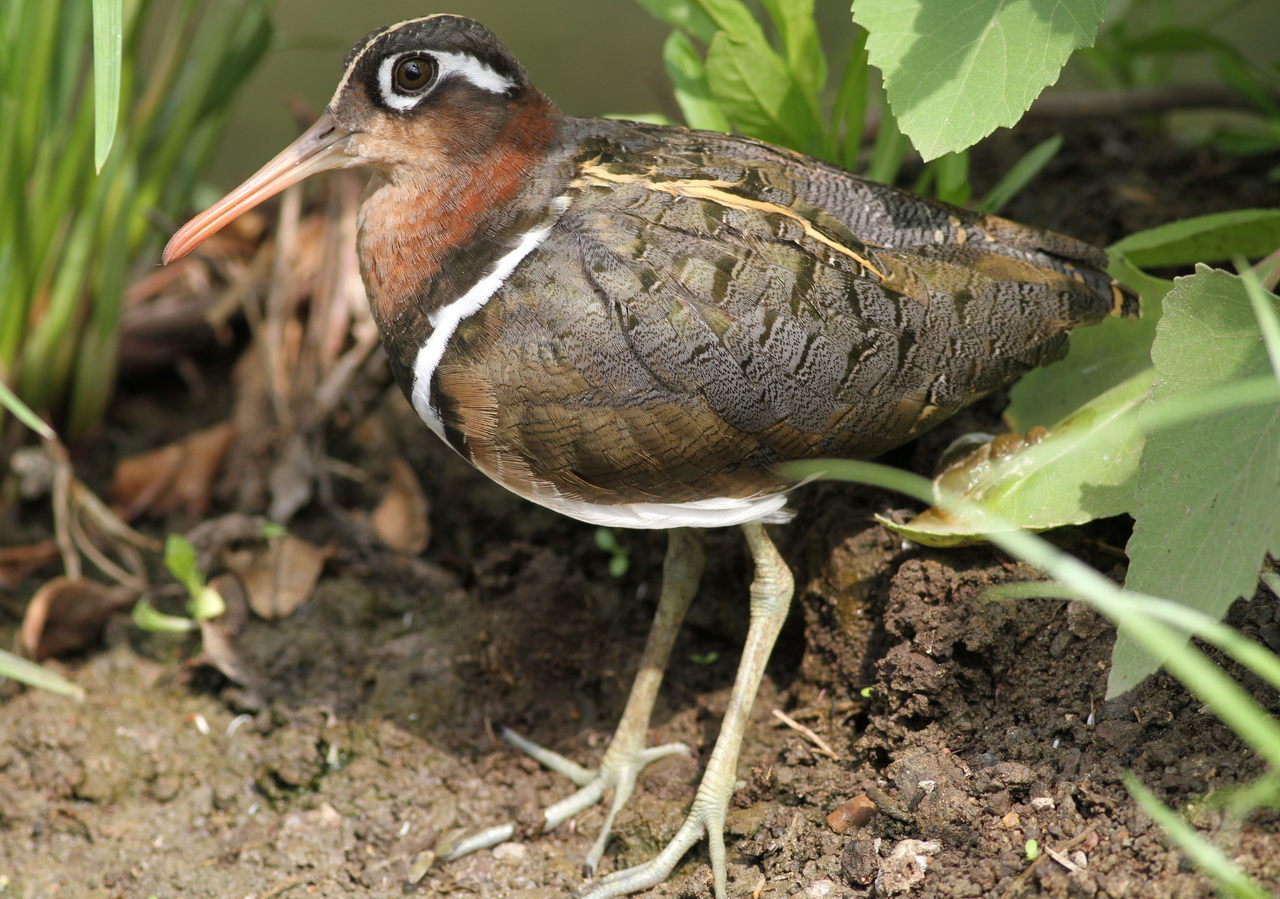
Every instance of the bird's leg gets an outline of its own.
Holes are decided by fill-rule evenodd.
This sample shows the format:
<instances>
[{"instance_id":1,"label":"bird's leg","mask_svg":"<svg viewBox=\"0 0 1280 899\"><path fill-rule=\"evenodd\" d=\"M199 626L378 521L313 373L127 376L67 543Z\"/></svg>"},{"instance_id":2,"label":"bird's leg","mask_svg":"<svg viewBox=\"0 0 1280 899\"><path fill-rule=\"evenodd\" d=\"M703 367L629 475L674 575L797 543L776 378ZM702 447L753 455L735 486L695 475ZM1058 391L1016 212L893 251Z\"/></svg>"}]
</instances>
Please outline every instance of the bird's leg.
<instances>
[{"instance_id":1,"label":"bird's leg","mask_svg":"<svg viewBox=\"0 0 1280 899\"><path fill-rule=\"evenodd\" d=\"M675 638L696 589L704 566L704 553L695 535L687 529L672 529L669 533L659 605L626 706L598 770L587 769L506 729L501 729L501 737L550 769L567 777L581 789L545 809L543 829L548 831L601 800L606 791L613 790L613 798L598 836L583 864L588 876L593 873L608 841L614 819L629 798L640 772L649 764L670 755L690 752L686 746L676 743L646 748L645 743L651 714ZM511 838L515 827L507 824L487 829L458 843L443 857L447 861Z\"/></svg>"},{"instance_id":2,"label":"bird's leg","mask_svg":"<svg viewBox=\"0 0 1280 899\"><path fill-rule=\"evenodd\" d=\"M792 575L759 521L742 525L753 556L755 572L750 591L750 625L726 715L689 814L677 834L662 852L646 863L611 874L584 895L582 899L608 899L644 890L664 881L684 854L705 835L708 841L716 898L726 898L726 869L723 830L727 808L734 786L740 747L764 670L788 611L794 588Z\"/></svg>"}]
</instances>

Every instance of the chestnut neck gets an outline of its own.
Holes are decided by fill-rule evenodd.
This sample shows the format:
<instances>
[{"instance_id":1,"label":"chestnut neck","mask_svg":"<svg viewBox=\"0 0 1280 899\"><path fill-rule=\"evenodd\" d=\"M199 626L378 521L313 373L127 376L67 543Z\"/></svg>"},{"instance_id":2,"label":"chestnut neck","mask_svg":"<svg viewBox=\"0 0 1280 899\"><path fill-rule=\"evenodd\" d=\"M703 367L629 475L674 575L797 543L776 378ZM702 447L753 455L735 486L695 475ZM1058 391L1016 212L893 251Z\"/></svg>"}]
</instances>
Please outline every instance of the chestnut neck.
<instances>
[{"instance_id":1,"label":"chestnut neck","mask_svg":"<svg viewBox=\"0 0 1280 899\"><path fill-rule=\"evenodd\" d=\"M409 161L373 176L360 211L358 243L362 272L376 321L388 339L424 340L430 330L426 316L464 294L504 252L524 222L541 195L537 179L562 116L542 95L534 92L517 104L484 150L444 142L442 152L420 162Z\"/></svg>"}]
</instances>

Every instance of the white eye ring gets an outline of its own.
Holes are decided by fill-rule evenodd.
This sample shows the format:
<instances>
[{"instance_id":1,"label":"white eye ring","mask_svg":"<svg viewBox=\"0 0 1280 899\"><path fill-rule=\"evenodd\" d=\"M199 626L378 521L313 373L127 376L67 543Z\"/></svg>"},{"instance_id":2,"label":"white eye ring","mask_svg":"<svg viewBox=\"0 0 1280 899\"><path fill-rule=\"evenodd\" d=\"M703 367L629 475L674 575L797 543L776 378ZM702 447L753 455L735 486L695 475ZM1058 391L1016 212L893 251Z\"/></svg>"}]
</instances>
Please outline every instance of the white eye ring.
<instances>
[{"instance_id":1,"label":"white eye ring","mask_svg":"<svg viewBox=\"0 0 1280 899\"><path fill-rule=\"evenodd\" d=\"M422 92L406 94L396 88L395 81L396 69L401 60L411 56L419 57L428 55L418 51L413 51L385 57L379 66L378 83L382 101L390 108L400 111L409 111L421 100L426 88L440 80L440 65L436 63L436 78L428 80Z\"/></svg>"},{"instance_id":2,"label":"white eye ring","mask_svg":"<svg viewBox=\"0 0 1280 899\"><path fill-rule=\"evenodd\" d=\"M407 111L413 108L429 93L432 85L438 84L451 75L462 77L479 89L496 94L504 94L516 85L512 79L501 75L488 65L468 54L449 52L427 52L416 50L388 56L382 60L378 72L378 86L383 103L390 108L399 111ZM397 89L394 81L396 67L401 60L411 56L430 56L436 63L436 77L429 80L420 93L406 94Z\"/></svg>"}]
</instances>

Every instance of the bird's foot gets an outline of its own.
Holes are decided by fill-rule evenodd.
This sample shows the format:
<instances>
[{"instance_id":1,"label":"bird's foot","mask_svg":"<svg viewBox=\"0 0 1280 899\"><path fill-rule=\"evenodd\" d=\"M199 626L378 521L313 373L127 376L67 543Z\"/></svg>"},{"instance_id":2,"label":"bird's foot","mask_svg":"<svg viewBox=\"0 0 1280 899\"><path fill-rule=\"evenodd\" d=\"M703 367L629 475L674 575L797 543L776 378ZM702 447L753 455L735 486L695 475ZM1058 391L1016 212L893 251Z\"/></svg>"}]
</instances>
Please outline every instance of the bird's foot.
<instances>
[{"instance_id":1,"label":"bird's foot","mask_svg":"<svg viewBox=\"0 0 1280 899\"><path fill-rule=\"evenodd\" d=\"M726 895L726 876L724 826L727 803L718 796L705 803L700 795L678 832L663 850L647 862L609 874L580 894L581 899L610 899L635 893L657 885L665 881L684 855L703 838L707 839L716 898L723 899Z\"/></svg>"},{"instance_id":2,"label":"bird's foot","mask_svg":"<svg viewBox=\"0 0 1280 899\"><path fill-rule=\"evenodd\" d=\"M615 739L606 752L597 771L588 769L503 727L500 735L505 740L551 770L564 776L579 787L575 792L544 810L544 830L551 830L603 799L605 793L612 790L613 797L598 835L584 861L584 871L588 877L593 875L609 839L615 817L630 798L639 775L649 764L673 755L690 755L690 749L680 742L648 747L637 741Z\"/></svg>"},{"instance_id":3,"label":"bird's foot","mask_svg":"<svg viewBox=\"0 0 1280 899\"><path fill-rule=\"evenodd\" d=\"M552 771L562 775L580 788L543 810L543 831L550 831L587 808L602 801L605 794L612 790L612 800L597 837L583 862L584 873L589 877L593 875L610 837L615 817L631 796L640 773L652 762L677 754L690 755L690 749L681 742L647 747L637 741L615 737L597 769L589 769L502 726L498 734L506 741ZM491 847L511 838L516 833L513 823L489 828L462 840L442 855L442 860L449 861L478 850Z\"/></svg>"}]
</instances>

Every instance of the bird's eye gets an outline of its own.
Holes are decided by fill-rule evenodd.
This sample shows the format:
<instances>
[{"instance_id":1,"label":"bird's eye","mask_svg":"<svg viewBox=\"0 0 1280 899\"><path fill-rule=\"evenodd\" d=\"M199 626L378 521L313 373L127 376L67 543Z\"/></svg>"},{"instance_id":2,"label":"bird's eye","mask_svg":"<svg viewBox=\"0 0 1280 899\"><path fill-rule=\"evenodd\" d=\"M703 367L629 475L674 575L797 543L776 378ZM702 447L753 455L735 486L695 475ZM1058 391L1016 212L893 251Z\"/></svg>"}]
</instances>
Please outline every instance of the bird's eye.
<instances>
[{"instance_id":1,"label":"bird's eye","mask_svg":"<svg viewBox=\"0 0 1280 899\"><path fill-rule=\"evenodd\" d=\"M398 61L394 69L393 80L394 89L401 94L418 94L434 81L437 66L434 59L426 55L416 55L403 58Z\"/></svg>"}]
</instances>

